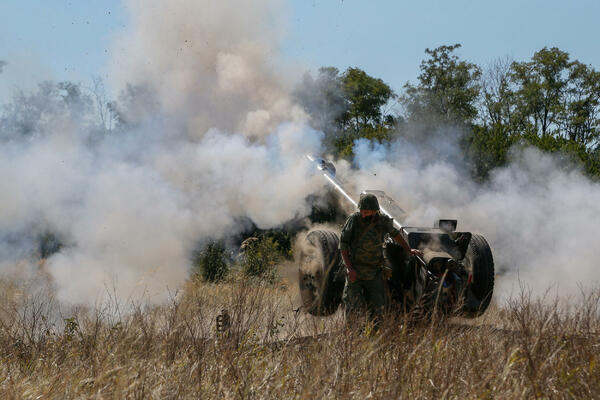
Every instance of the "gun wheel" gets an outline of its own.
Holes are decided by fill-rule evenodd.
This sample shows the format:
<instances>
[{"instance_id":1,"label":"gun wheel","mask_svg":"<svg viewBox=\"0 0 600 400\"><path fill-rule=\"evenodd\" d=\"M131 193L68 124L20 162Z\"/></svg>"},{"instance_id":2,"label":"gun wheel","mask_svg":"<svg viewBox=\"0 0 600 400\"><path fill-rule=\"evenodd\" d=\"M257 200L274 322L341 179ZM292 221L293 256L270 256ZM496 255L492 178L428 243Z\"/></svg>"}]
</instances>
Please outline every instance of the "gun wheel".
<instances>
[{"instance_id":1,"label":"gun wheel","mask_svg":"<svg viewBox=\"0 0 600 400\"><path fill-rule=\"evenodd\" d=\"M490 304L493 292L494 282L494 263L491 250L489 245L483 236L477 234L473 234L466 253L465 259L467 263L467 269L470 274L469 281L466 292L465 306L466 316L471 317L476 317L483 314Z\"/></svg>"},{"instance_id":2,"label":"gun wheel","mask_svg":"<svg viewBox=\"0 0 600 400\"><path fill-rule=\"evenodd\" d=\"M303 307L310 315L325 316L333 314L341 303L344 281L335 281L335 275L340 265L340 254L338 249L339 239L335 232L323 230L315 230L308 233L300 246L297 260L299 268L299 286Z\"/></svg>"}]
</instances>

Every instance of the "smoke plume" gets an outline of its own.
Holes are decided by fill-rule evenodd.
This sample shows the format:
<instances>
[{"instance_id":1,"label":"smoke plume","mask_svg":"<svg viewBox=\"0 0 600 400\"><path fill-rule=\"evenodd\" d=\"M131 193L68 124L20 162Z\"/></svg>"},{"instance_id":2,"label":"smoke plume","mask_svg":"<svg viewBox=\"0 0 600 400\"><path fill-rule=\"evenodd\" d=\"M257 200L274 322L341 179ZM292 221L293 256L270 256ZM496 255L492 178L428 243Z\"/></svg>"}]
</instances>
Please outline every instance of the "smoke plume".
<instances>
[{"instance_id":1,"label":"smoke plume","mask_svg":"<svg viewBox=\"0 0 600 400\"><path fill-rule=\"evenodd\" d=\"M127 0L131 15L131 28L118 36L113 47L112 76L119 88L127 84L148 86L153 89L166 113L181 123L190 137L197 138L205 134L208 129L216 127L228 132L239 132L248 136L261 138L273 131L282 120L296 122L305 120L305 112L289 99L285 72L291 67L282 63L278 56L278 40L286 30L281 22L286 20L283 2L275 0L246 0L231 2L199 1L188 0L175 2Z\"/></svg>"},{"instance_id":2,"label":"smoke plume","mask_svg":"<svg viewBox=\"0 0 600 400\"><path fill-rule=\"evenodd\" d=\"M52 278L59 299L69 303L101 302L107 294L159 302L179 287L189 275L190 253L199 242L231 236L248 228L249 221L261 228L271 228L308 213L307 195L323 186L303 155L319 151L322 134L306 126L306 114L289 99L286 78L277 74L277 44L280 28L275 23L283 11L272 1L249 1L244 4L188 1L169 2L157 1L129 1L132 27L115 38L110 86L122 92L119 103L103 110L101 127L94 116L94 96L86 95L78 85L43 83L34 94L19 93L7 108L0 131L0 170L3 174L0 195L0 257L5 271L32 253L38 237L48 231L60 237L65 246L47 259L43 267ZM110 112L117 114L121 125L108 131Z\"/></svg>"}]
</instances>

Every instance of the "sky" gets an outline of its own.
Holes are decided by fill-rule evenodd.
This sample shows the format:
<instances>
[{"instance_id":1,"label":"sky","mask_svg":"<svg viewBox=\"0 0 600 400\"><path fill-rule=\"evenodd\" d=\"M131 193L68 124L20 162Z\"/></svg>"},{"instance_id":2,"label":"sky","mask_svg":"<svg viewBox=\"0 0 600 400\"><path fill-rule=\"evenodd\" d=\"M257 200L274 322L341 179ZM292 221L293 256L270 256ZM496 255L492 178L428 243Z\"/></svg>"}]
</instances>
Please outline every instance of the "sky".
<instances>
[{"instance_id":1,"label":"sky","mask_svg":"<svg viewBox=\"0 0 600 400\"><path fill-rule=\"evenodd\" d=\"M559 0L498 1L464 0L434 0L412 1L388 0L292 0L287 2L287 15L279 16L287 27L287 35L281 39L281 51L294 66L313 71L322 66L335 66L342 70L350 66L362 68L371 75L383 79L398 93L407 81L415 81L419 73L419 64L424 57L424 49L447 44L461 43L463 47L458 52L460 57L484 66L500 56L524 61L545 46L555 46L570 53L573 58L600 69L600 44L597 17L600 13L600 2L596 0L581 0L570 2ZM106 71L110 45L118 31L127 27L129 14L120 0L83 1L1 0L0 5L0 59L8 62L0 76L0 103L5 103L16 89L31 90L40 80L51 79L89 83L94 76L108 78Z\"/></svg>"}]
</instances>

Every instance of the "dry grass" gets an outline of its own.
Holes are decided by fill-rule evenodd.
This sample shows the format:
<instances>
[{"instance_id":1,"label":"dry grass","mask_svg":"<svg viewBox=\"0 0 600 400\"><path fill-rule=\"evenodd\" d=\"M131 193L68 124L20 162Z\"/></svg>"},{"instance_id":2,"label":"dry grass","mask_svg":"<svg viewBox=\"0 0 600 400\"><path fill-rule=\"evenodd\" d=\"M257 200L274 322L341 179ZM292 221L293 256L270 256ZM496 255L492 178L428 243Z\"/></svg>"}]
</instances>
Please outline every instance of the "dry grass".
<instances>
[{"instance_id":1,"label":"dry grass","mask_svg":"<svg viewBox=\"0 0 600 400\"><path fill-rule=\"evenodd\" d=\"M366 335L345 328L339 314L331 318L314 318L295 312L291 295L296 289L271 288L234 282L218 285L191 282L168 304L160 307L128 306L125 310L115 302L103 308L62 311L49 296L24 293L8 284L1 297L0 332L0 398L305 398L593 398L600 394L600 322L598 293L589 296L575 309L562 309L556 304L536 302L524 295L503 309L494 308L485 316L469 325L462 321L445 321L408 327L401 319L388 318L378 334ZM227 309L232 322L229 332L216 333L215 316L222 309ZM296 339L305 335L317 336L314 340Z\"/></svg>"}]
</instances>

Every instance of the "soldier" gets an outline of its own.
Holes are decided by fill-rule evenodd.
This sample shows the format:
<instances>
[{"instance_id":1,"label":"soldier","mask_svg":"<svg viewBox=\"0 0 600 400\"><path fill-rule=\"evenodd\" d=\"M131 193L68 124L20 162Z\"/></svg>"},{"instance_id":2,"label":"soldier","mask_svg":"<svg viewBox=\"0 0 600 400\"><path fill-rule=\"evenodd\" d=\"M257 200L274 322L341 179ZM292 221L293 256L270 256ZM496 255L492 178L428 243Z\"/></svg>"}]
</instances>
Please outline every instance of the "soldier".
<instances>
[{"instance_id":1,"label":"soldier","mask_svg":"<svg viewBox=\"0 0 600 400\"><path fill-rule=\"evenodd\" d=\"M377 323L385 305L385 298L384 281L391 278L392 270L384 264L383 245L387 233L411 255L422 255L421 251L411 248L397 229L393 225L393 219L379 212L379 202L374 194L362 194L358 204L359 211L349 216L343 227L339 245L342 257L347 270L347 279L343 297L347 317L366 305L369 313L369 317Z\"/></svg>"}]
</instances>

